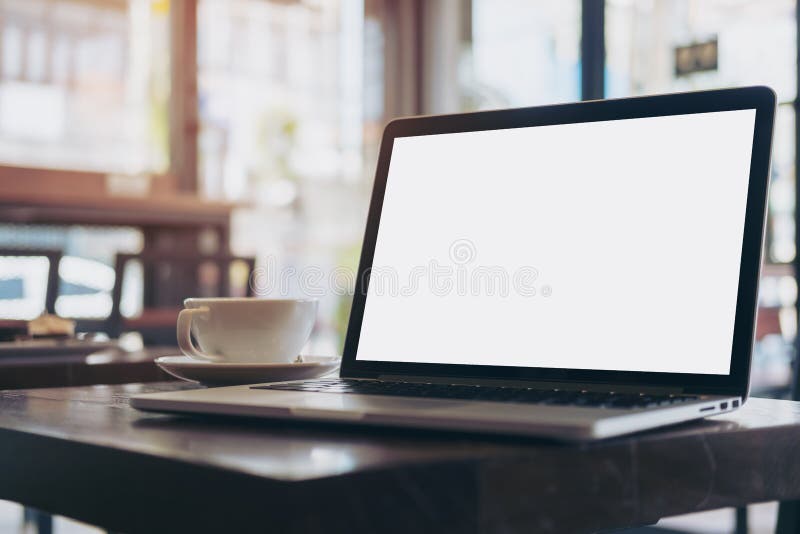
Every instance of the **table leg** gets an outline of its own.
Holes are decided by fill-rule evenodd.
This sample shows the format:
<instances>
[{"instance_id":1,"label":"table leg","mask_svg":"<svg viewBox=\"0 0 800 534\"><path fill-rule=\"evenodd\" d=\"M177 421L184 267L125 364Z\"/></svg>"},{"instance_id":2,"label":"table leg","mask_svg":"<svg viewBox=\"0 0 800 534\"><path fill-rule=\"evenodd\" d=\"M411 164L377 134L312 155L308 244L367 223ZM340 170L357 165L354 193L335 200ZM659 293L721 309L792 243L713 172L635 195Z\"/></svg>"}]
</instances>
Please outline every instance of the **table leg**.
<instances>
[{"instance_id":1,"label":"table leg","mask_svg":"<svg viewBox=\"0 0 800 534\"><path fill-rule=\"evenodd\" d=\"M748 510L746 506L735 508L735 534L748 534Z\"/></svg>"},{"instance_id":2,"label":"table leg","mask_svg":"<svg viewBox=\"0 0 800 534\"><path fill-rule=\"evenodd\" d=\"M780 503L777 522L775 530L776 534L793 534L800 531L800 501L785 501Z\"/></svg>"},{"instance_id":3,"label":"table leg","mask_svg":"<svg viewBox=\"0 0 800 534\"><path fill-rule=\"evenodd\" d=\"M27 524L33 523L35 527L35 532L38 534L52 534L53 528L53 519L51 514L33 508L25 507L24 510L24 523Z\"/></svg>"}]
</instances>

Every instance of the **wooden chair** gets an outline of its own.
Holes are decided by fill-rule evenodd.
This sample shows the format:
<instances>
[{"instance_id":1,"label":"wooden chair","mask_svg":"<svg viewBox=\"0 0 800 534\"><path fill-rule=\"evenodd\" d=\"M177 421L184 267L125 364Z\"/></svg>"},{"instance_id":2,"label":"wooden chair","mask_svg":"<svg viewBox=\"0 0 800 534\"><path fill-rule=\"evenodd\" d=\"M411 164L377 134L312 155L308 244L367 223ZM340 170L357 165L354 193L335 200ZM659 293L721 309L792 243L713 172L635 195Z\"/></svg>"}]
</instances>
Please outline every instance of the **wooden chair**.
<instances>
[{"instance_id":1,"label":"wooden chair","mask_svg":"<svg viewBox=\"0 0 800 534\"><path fill-rule=\"evenodd\" d=\"M59 277L58 270L62 255L62 251L55 249L13 248L0 248L0 258L5 257L45 258L49 261L45 302L45 311L52 314L55 313L55 304L59 291Z\"/></svg>"},{"instance_id":2,"label":"wooden chair","mask_svg":"<svg viewBox=\"0 0 800 534\"><path fill-rule=\"evenodd\" d=\"M225 254L203 255L180 253L149 253L137 254L118 254L115 263L116 278L112 293L112 310L104 328L113 338L126 331L140 331L146 345L176 345L175 329L176 321L184 299L191 297L241 297L253 295L250 279L255 267L255 259L251 257L242 257ZM127 266L136 261L141 265L143 277L143 311L138 317L123 317L121 306Z\"/></svg>"}]
</instances>

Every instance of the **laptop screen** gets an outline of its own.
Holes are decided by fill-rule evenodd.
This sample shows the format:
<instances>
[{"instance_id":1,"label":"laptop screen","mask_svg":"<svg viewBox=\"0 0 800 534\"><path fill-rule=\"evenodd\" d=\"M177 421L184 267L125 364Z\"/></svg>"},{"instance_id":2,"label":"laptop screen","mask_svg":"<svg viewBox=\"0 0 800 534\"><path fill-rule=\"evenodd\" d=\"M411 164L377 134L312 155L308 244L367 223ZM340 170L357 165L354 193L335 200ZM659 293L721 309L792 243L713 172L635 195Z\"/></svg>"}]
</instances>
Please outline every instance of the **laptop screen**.
<instances>
[{"instance_id":1,"label":"laptop screen","mask_svg":"<svg viewBox=\"0 0 800 534\"><path fill-rule=\"evenodd\" d=\"M452 364L729 375L755 118L755 109L394 138L356 357L360 361Z\"/></svg>"}]
</instances>

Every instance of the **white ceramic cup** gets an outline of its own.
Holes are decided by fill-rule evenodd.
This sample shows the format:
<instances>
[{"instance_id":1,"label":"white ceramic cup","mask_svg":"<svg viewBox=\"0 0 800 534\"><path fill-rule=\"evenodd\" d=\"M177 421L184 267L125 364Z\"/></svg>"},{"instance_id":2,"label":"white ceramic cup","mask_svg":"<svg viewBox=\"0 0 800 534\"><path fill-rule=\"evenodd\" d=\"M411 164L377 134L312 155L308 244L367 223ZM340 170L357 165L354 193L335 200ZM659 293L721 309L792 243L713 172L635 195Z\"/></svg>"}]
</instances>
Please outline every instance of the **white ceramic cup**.
<instances>
[{"instance_id":1,"label":"white ceramic cup","mask_svg":"<svg viewBox=\"0 0 800 534\"><path fill-rule=\"evenodd\" d=\"M177 338L180 349L187 356L215 362L247 363L286 362L295 361L310 335L315 321L318 304L317 300L311 299L210 298L189 298L184 301L185 308L179 314L177 324ZM191 334L197 342L197 346L193 343Z\"/></svg>"}]
</instances>

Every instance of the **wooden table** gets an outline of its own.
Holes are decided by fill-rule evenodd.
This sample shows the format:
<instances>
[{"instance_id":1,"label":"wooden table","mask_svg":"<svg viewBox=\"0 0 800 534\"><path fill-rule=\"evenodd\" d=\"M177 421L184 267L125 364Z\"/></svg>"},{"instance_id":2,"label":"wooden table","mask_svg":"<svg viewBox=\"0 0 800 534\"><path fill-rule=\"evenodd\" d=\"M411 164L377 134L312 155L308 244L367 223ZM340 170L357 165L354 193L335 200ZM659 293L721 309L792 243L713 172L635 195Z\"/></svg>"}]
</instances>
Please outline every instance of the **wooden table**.
<instances>
[{"instance_id":1,"label":"wooden table","mask_svg":"<svg viewBox=\"0 0 800 534\"><path fill-rule=\"evenodd\" d=\"M191 387L181 383L11 391L0 394L0 497L122 532L383 532L578 532L652 523L666 516L762 501L800 498L800 402L753 399L736 413L668 429L591 445L565 445L537 440L387 429L145 414L129 408L128 399L132 393Z\"/></svg>"},{"instance_id":2,"label":"wooden table","mask_svg":"<svg viewBox=\"0 0 800 534\"><path fill-rule=\"evenodd\" d=\"M173 347L163 347L130 352L114 349L98 351L91 354L72 354L1 356L0 361L0 389L39 388L139 382L153 382L174 379L155 365L155 358L176 353L177 349ZM38 534L47 534L52 532L52 519L50 515L27 509L26 518L34 521Z\"/></svg>"},{"instance_id":3,"label":"wooden table","mask_svg":"<svg viewBox=\"0 0 800 534\"><path fill-rule=\"evenodd\" d=\"M154 364L156 357L179 353L175 347L165 347L129 352L113 349L99 351L88 355L78 354L16 356L0 356L0 389L8 389L58 387L103 384L115 384L135 382L152 382L168 380L172 378Z\"/></svg>"}]
</instances>

